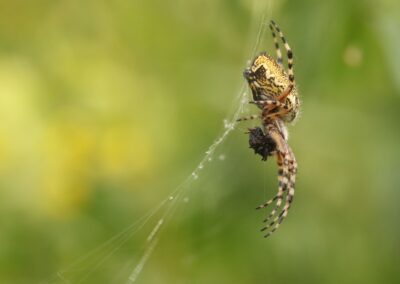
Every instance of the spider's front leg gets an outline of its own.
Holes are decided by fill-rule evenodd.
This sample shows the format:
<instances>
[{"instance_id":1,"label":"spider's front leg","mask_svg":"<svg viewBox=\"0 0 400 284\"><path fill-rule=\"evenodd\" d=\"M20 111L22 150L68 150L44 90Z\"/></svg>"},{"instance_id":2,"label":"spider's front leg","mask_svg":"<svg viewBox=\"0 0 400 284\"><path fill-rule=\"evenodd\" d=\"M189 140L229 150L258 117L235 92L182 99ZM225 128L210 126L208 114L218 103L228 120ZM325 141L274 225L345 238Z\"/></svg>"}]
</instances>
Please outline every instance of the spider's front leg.
<instances>
[{"instance_id":1,"label":"spider's front leg","mask_svg":"<svg viewBox=\"0 0 400 284\"><path fill-rule=\"evenodd\" d=\"M253 120L258 118L262 118L261 117L260 115L251 115L249 116L241 117L237 119L236 118L236 122L246 121L249 120Z\"/></svg>"},{"instance_id":2,"label":"spider's front leg","mask_svg":"<svg viewBox=\"0 0 400 284\"><path fill-rule=\"evenodd\" d=\"M293 106L289 99L283 102L277 101L266 101L263 108L261 117L262 116L264 123L268 123L277 119L281 118L290 113L293 111Z\"/></svg>"},{"instance_id":3,"label":"spider's front leg","mask_svg":"<svg viewBox=\"0 0 400 284\"><path fill-rule=\"evenodd\" d=\"M257 98L254 98L254 101L249 102L252 103L263 106L267 106L271 108L277 107L280 105L284 105L287 97L288 97L293 89L293 85L291 83L278 97L266 99L258 98L261 96L257 96ZM266 97L265 95L262 97Z\"/></svg>"},{"instance_id":4,"label":"spider's front leg","mask_svg":"<svg viewBox=\"0 0 400 284\"><path fill-rule=\"evenodd\" d=\"M275 109L273 109L277 111L272 111L267 108L263 109L262 115L263 119L264 122L267 123L271 121L273 121L282 117L286 115L291 112L292 108L288 105L287 104L283 105L279 105L281 106Z\"/></svg>"},{"instance_id":5,"label":"spider's front leg","mask_svg":"<svg viewBox=\"0 0 400 284\"><path fill-rule=\"evenodd\" d=\"M282 94L277 97L277 100L281 102L284 102L286 98L291 92L293 89L294 85L292 84L290 84L282 93Z\"/></svg>"},{"instance_id":6,"label":"spider's front leg","mask_svg":"<svg viewBox=\"0 0 400 284\"><path fill-rule=\"evenodd\" d=\"M266 99L261 99L261 96L254 97L254 101L251 101L248 103L257 105L257 106L265 111L269 112L277 108L282 108L288 110L290 109L286 100L286 99L289 95L293 89L293 85L289 85L278 97L274 97Z\"/></svg>"},{"instance_id":7,"label":"spider's front leg","mask_svg":"<svg viewBox=\"0 0 400 284\"><path fill-rule=\"evenodd\" d=\"M265 116L265 112L270 112L273 110L284 106L284 103L281 102L274 99L268 99L266 100L251 101L248 103L257 105L259 108L263 110L262 116Z\"/></svg>"}]
</instances>

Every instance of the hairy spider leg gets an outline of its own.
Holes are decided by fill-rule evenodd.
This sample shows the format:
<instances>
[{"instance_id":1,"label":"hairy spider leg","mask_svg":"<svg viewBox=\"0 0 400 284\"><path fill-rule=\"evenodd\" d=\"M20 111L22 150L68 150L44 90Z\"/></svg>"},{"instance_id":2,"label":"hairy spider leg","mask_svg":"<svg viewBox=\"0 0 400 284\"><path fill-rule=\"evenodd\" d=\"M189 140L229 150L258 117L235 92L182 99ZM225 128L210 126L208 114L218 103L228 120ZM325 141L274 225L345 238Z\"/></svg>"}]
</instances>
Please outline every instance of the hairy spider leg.
<instances>
[{"instance_id":1,"label":"hairy spider leg","mask_svg":"<svg viewBox=\"0 0 400 284\"><path fill-rule=\"evenodd\" d=\"M278 171L279 188L278 193L273 199L277 200L277 207L278 207L270 218L274 216L281 205L282 199L285 190L287 193L285 203L283 208L275 219L269 224L262 229L262 231L272 228L264 237L268 237L272 234L278 229L280 225L287 216L289 209L293 200L294 192L294 188L297 169L297 164L293 153L282 134L279 130L275 124L271 123L265 126L266 131L275 142L276 143ZM269 204L261 207L261 208L265 207L272 203L266 202Z\"/></svg>"},{"instance_id":2,"label":"hairy spider leg","mask_svg":"<svg viewBox=\"0 0 400 284\"><path fill-rule=\"evenodd\" d=\"M291 85L295 85L295 80L293 68L293 54L292 50L286 40L282 32L277 24L272 20L271 20L270 24L270 28L273 28L278 32L279 36L283 43L287 53L288 63L288 70L289 80L291 83Z\"/></svg>"},{"instance_id":3,"label":"hairy spider leg","mask_svg":"<svg viewBox=\"0 0 400 284\"><path fill-rule=\"evenodd\" d=\"M277 56L277 62L282 68L283 64L282 53L280 48L276 34L273 26L271 22L269 25L269 27L271 31L274 42L274 44Z\"/></svg>"},{"instance_id":4,"label":"hairy spider leg","mask_svg":"<svg viewBox=\"0 0 400 284\"><path fill-rule=\"evenodd\" d=\"M273 199L277 200L275 207L268 216L269 217L262 222L267 222L275 215L277 211L280 207L282 203L283 196L286 190L287 190L287 186L289 179L289 171L287 165L284 165L284 159L280 152L278 152L276 156L277 156L278 174L278 180L279 184L278 189L278 193ZM273 203L269 201L263 205L259 207L262 208L268 206L268 204ZM263 228L262 228L261 232L265 230L269 227L267 226Z\"/></svg>"},{"instance_id":5,"label":"hairy spider leg","mask_svg":"<svg viewBox=\"0 0 400 284\"><path fill-rule=\"evenodd\" d=\"M237 119L236 122L246 121L249 120L253 120L258 118L262 118L261 117L260 115L252 115L243 117Z\"/></svg>"},{"instance_id":6,"label":"hairy spider leg","mask_svg":"<svg viewBox=\"0 0 400 284\"><path fill-rule=\"evenodd\" d=\"M297 169L297 165L295 161L294 157L289 154L288 159L289 166L290 178L288 185L288 189L286 197L285 204L283 208L275 219L267 226L265 227L269 228L273 228L263 237L268 237L276 231L287 216L293 200L295 191L295 182Z\"/></svg>"}]
</instances>

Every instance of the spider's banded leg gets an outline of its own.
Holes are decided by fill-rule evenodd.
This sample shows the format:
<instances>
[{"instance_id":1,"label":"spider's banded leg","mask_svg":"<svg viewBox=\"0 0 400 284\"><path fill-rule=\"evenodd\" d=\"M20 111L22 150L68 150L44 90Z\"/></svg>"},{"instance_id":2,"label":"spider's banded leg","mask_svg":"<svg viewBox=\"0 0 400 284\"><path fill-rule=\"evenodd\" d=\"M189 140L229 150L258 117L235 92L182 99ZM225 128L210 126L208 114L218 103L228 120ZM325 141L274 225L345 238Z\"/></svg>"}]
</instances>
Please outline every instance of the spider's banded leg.
<instances>
[{"instance_id":1,"label":"spider's banded leg","mask_svg":"<svg viewBox=\"0 0 400 284\"><path fill-rule=\"evenodd\" d=\"M273 121L280 118L285 115L291 112L292 108L292 107L286 104L280 104L278 105L279 109L273 108L268 106L268 105L263 109L261 117L264 122L264 123L268 123L271 121ZM276 109L276 110L274 113L273 111Z\"/></svg>"},{"instance_id":2,"label":"spider's banded leg","mask_svg":"<svg viewBox=\"0 0 400 284\"><path fill-rule=\"evenodd\" d=\"M283 60L282 59L282 54L278 41L274 28L271 22L269 25L269 27L271 31L274 42L276 52L277 56L277 63L282 67Z\"/></svg>"},{"instance_id":3,"label":"spider's banded leg","mask_svg":"<svg viewBox=\"0 0 400 284\"><path fill-rule=\"evenodd\" d=\"M264 237L268 237L270 235L279 228L280 225L287 216L289 210L292 202L293 201L294 193L295 181L297 169L297 164L294 157L293 153L289 147L289 151L287 161L289 165L289 170L290 174L288 186L288 192L286 198L285 206L284 207L277 217L267 226L265 227L269 228L273 226L275 224L274 228Z\"/></svg>"},{"instance_id":4,"label":"spider's banded leg","mask_svg":"<svg viewBox=\"0 0 400 284\"><path fill-rule=\"evenodd\" d=\"M274 99L270 99L268 100L257 100L248 102L251 104L254 104L264 109L267 108L269 109L267 110L271 110L284 105L279 101Z\"/></svg>"},{"instance_id":5,"label":"spider's banded leg","mask_svg":"<svg viewBox=\"0 0 400 284\"><path fill-rule=\"evenodd\" d=\"M277 112L270 113L268 110L264 111L262 116L264 121L271 121L283 116L290 112L292 110L286 105L285 105L281 108L282 109Z\"/></svg>"},{"instance_id":6,"label":"spider's banded leg","mask_svg":"<svg viewBox=\"0 0 400 284\"><path fill-rule=\"evenodd\" d=\"M283 169L283 161L279 153L277 153L277 158L278 170L278 176L279 186L278 193L272 198L263 204L259 205L256 209L260 209L268 207L271 204L278 199L282 199L283 193L286 189L286 187L283 178L281 180L281 176L283 177L285 174L286 170Z\"/></svg>"},{"instance_id":7,"label":"spider's banded leg","mask_svg":"<svg viewBox=\"0 0 400 284\"><path fill-rule=\"evenodd\" d=\"M283 104L279 101L274 99L270 99L268 100L259 100L249 101L250 104L254 104L267 105L279 106Z\"/></svg>"},{"instance_id":8,"label":"spider's banded leg","mask_svg":"<svg viewBox=\"0 0 400 284\"><path fill-rule=\"evenodd\" d=\"M266 227L272 227L271 231L270 231L263 237L268 237L272 234L278 229L280 225L287 216L292 203L295 191L295 185L297 168L297 164L294 156L293 153L289 147L289 152L288 154L287 161L289 165L289 169L290 175L288 186L288 191L284 207L277 217Z\"/></svg>"},{"instance_id":9,"label":"spider's banded leg","mask_svg":"<svg viewBox=\"0 0 400 284\"><path fill-rule=\"evenodd\" d=\"M289 158L289 170L291 174L290 177L290 185L285 205L284 210L286 209L286 213L289 210L293 201L294 196L295 192L295 186L297 170L297 163L294 155L291 149L289 148L290 153Z\"/></svg>"},{"instance_id":10,"label":"spider's banded leg","mask_svg":"<svg viewBox=\"0 0 400 284\"><path fill-rule=\"evenodd\" d=\"M259 209L265 208L267 207L279 198L278 194L276 195L265 203L255 208L258 210Z\"/></svg>"},{"instance_id":11,"label":"spider's banded leg","mask_svg":"<svg viewBox=\"0 0 400 284\"><path fill-rule=\"evenodd\" d=\"M264 237L271 235L269 234L274 232L278 228L283 221L286 216L287 216L287 212L290 206L288 206L288 202L290 199L290 203L293 199L294 189L293 177L292 172L289 167L289 171L290 173L288 176L286 187L286 192L287 190L285 205L281 211L279 212L278 216L273 219L269 224L264 227L263 227L262 231L266 230L270 228L274 225L275 225L274 230L270 230L272 231ZM264 222L266 222L270 221L272 217L274 217L281 204L280 204L276 206L276 211L274 210Z\"/></svg>"},{"instance_id":12,"label":"spider's banded leg","mask_svg":"<svg viewBox=\"0 0 400 284\"><path fill-rule=\"evenodd\" d=\"M267 223L273 217L274 217L276 213L281 206L282 204L283 196L287 190L288 189L289 177L289 169L286 163L284 166L283 161L284 159L281 158L282 162L278 163L278 174L279 188L278 193L279 197L277 202L274 208L270 213L269 216L262 222ZM263 228L263 230L267 229L269 227L268 226ZM281 155L280 153L277 154Z\"/></svg>"},{"instance_id":13,"label":"spider's banded leg","mask_svg":"<svg viewBox=\"0 0 400 284\"><path fill-rule=\"evenodd\" d=\"M286 110L282 113L285 114L287 113L289 109L286 105L285 102L287 96L289 95L293 88L293 85L289 85L287 89L279 96L275 99L262 100L257 100L249 101L250 104L254 104L261 108L266 109L270 111L276 108L282 107Z\"/></svg>"},{"instance_id":14,"label":"spider's banded leg","mask_svg":"<svg viewBox=\"0 0 400 284\"><path fill-rule=\"evenodd\" d=\"M271 20L271 26L278 32L279 36L283 43L287 53L288 61L288 70L289 80L293 86L295 83L295 81L293 69L293 54L292 50L286 40L282 32L278 26L275 22Z\"/></svg>"},{"instance_id":15,"label":"spider's banded leg","mask_svg":"<svg viewBox=\"0 0 400 284\"><path fill-rule=\"evenodd\" d=\"M277 162L279 170L278 173L279 175L282 174L283 176L286 171L282 166L284 162L282 158L285 158L278 153L286 152L285 151L286 149L283 136L282 134L274 124L270 123L266 125L265 124L264 130L265 128L265 133L268 133L268 136L275 142L277 154ZM260 209L264 208L268 206L279 198L279 190L277 195L276 195L265 203L257 207L256 209ZM280 187L281 183L279 183Z\"/></svg>"},{"instance_id":16,"label":"spider's banded leg","mask_svg":"<svg viewBox=\"0 0 400 284\"><path fill-rule=\"evenodd\" d=\"M282 222L286 217L291 203L293 199L294 191L295 176L296 172L296 164L295 159L293 153L276 124L272 123L265 124L265 132L275 141L276 145L276 149L280 156L278 156L278 167L279 165L279 161L282 160L282 167L283 171L278 173L286 176L282 180L286 185L287 189L286 190L287 192L285 206L274 220L262 230L266 230L272 228L264 237L268 237L276 231L279 227ZM279 198L276 196L275 200Z\"/></svg>"},{"instance_id":17,"label":"spider's banded leg","mask_svg":"<svg viewBox=\"0 0 400 284\"><path fill-rule=\"evenodd\" d=\"M281 102L284 102L286 98L291 92L293 88L293 85L292 84L290 85L285 89L287 90L284 90L282 94L277 97L277 100Z\"/></svg>"},{"instance_id":18,"label":"spider's banded leg","mask_svg":"<svg viewBox=\"0 0 400 284\"><path fill-rule=\"evenodd\" d=\"M243 117L237 119L236 121L239 122L244 121L251 120L255 119L260 118L260 115L253 115L249 116Z\"/></svg>"},{"instance_id":19,"label":"spider's banded leg","mask_svg":"<svg viewBox=\"0 0 400 284\"><path fill-rule=\"evenodd\" d=\"M278 169L279 167L278 174L279 186L278 195L279 197L275 207L271 212L268 217L268 218L264 220L264 222L268 222L272 217L274 217L280 207L282 203L284 193L288 189L289 185L289 169L288 165L287 160L285 157L285 153L278 153ZM261 231L264 231L273 225L276 221L274 220L272 223L262 228Z\"/></svg>"}]
</instances>

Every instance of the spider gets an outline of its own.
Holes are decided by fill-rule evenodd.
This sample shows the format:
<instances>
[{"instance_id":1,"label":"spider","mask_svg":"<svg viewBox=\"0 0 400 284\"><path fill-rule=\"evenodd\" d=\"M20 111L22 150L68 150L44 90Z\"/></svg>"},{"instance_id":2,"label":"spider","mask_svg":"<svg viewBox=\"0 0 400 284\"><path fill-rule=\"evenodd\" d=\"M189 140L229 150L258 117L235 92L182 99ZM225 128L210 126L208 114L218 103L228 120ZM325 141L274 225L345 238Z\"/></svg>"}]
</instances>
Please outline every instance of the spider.
<instances>
[{"instance_id":1,"label":"spider","mask_svg":"<svg viewBox=\"0 0 400 284\"><path fill-rule=\"evenodd\" d=\"M287 216L289 210L294 197L297 166L295 157L288 143L288 134L285 124L293 121L298 116L300 105L298 92L296 87L293 69L293 53L283 34L277 24L272 20L269 25L274 42L277 56L276 60L264 52L255 57L250 67L246 68L243 74L248 83L251 90L253 99L250 103L255 105L261 110L260 114L239 118L238 122L257 118L261 119L261 127L258 127L249 129L249 144L255 153L262 156L262 160L266 161L269 156L275 156L278 168L278 191L275 196L263 204L257 207L257 209L265 208L275 202L275 207L264 221L265 225L261 230L267 232L263 237L268 237L277 230L282 222ZM278 34L283 44L287 54L287 71L283 66L282 54L276 34ZM285 202L283 208L281 208L284 198Z\"/></svg>"}]
</instances>

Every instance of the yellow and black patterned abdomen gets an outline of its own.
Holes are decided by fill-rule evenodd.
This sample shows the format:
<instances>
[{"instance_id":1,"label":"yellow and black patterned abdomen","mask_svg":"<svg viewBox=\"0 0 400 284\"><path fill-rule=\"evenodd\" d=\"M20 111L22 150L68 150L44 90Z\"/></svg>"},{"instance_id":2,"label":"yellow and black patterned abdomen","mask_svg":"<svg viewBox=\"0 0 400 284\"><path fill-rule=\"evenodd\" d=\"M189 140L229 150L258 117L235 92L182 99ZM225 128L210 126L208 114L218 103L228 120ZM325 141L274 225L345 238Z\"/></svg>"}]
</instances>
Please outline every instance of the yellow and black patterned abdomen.
<instances>
[{"instance_id":1,"label":"yellow and black patterned abdomen","mask_svg":"<svg viewBox=\"0 0 400 284\"><path fill-rule=\"evenodd\" d=\"M244 73L247 80L252 91L254 101L257 101L278 98L291 84L289 77L283 69L273 58L266 54L263 53L255 58L251 66ZM285 99L284 104L289 111L281 116L281 119L287 122L291 122L296 118L299 111L300 103L296 86L294 86L290 93Z\"/></svg>"}]
</instances>

